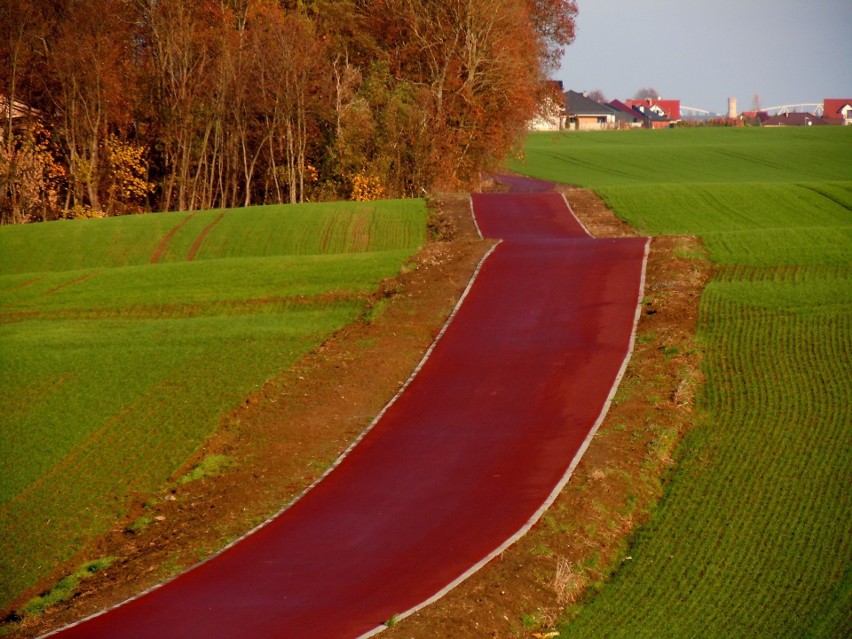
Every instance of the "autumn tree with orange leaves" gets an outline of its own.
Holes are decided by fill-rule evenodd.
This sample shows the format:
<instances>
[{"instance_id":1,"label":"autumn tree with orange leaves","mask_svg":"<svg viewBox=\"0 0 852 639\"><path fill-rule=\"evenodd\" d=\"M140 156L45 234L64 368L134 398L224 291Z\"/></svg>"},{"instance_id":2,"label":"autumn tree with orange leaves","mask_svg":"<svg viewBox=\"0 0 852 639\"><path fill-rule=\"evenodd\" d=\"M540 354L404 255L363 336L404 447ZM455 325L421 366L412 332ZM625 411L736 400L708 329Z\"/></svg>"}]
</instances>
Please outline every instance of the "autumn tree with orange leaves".
<instances>
[{"instance_id":1,"label":"autumn tree with orange leaves","mask_svg":"<svg viewBox=\"0 0 852 639\"><path fill-rule=\"evenodd\" d=\"M17 0L14 10L0 9L0 104L27 104L28 118L2 108L6 159L22 145L22 133L37 122L52 138L51 151L64 176L51 182L52 209L41 217L83 210L114 214L143 210L189 210L346 197L415 196L434 189L466 186L484 169L496 166L522 137L546 78L573 37L577 5L571 0L145 0ZM10 177L0 175L0 198L9 201Z\"/></svg>"}]
</instances>

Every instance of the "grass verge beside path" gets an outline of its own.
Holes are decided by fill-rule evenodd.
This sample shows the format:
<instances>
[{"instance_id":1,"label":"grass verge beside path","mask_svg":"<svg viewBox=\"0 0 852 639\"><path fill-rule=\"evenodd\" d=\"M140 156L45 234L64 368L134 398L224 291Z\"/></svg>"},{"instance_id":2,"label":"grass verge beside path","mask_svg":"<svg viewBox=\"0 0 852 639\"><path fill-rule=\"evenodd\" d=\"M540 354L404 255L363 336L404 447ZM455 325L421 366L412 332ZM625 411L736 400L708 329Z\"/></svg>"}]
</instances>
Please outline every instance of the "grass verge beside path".
<instances>
[{"instance_id":1,"label":"grass verge beside path","mask_svg":"<svg viewBox=\"0 0 852 639\"><path fill-rule=\"evenodd\" d=\"M425 204L416 202L342 203L181 214L164 214L0 228L0 394L0 602L0 609L122 518L133 495L159 491L230 412L269 379L281 373L342 327L366 313L382 279L393 277L425 240ZM222 215L199 244L199 234ZM185 261L194 245L194 261Z\"/></svg>"},{"instance_id":2,"label":"grass verge beside path","mask_svg":"<svg viewBox=\"0 0 852 639\"><path fill-rule=\"evenodd\" d=\"M577 637L610 637L709 636L766 637L836 637L852 635L852 504L847 497L852 487L849 406L852 402L852 187L848 172L852 161L852 131L827 127L823 130L689 130L529 136L525 164L513 167L523 173L596 188L620 217L652 234L687 233L702 236L718 271L702 298L698 332L704 346L707 383L698 400L704 414L679 447L666 492L650 521L636 533L628 558L592 600L568 607L562 635Z\"/></svg>"}]
</instances>

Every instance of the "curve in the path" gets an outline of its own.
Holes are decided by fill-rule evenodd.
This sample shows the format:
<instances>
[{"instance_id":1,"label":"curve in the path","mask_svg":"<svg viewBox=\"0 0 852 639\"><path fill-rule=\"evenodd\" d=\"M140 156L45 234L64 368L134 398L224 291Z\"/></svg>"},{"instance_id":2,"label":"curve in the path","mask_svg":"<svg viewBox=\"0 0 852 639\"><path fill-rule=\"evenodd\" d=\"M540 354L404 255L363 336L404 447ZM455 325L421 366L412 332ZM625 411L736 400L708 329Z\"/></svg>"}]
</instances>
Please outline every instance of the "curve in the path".
<instances>
[{"instance_id":1,"label":"curve in the path","mask_svg":"<svg viewBox=\"0 0 852 639\"><path fill-rule=\"evenodd\" d=\"M469 575L529 528L564 484L602 417L629 354L643 279L646 239L591 239L557 193L517 194L474 194L473 209L483 234L504 239L485 262L444 334L409 384L338 466L291 507L222 554L149 593L60 633L63 638L243 637L346 638L372 635L388 618L417 609Z\"/></svg>"}]
</instances>

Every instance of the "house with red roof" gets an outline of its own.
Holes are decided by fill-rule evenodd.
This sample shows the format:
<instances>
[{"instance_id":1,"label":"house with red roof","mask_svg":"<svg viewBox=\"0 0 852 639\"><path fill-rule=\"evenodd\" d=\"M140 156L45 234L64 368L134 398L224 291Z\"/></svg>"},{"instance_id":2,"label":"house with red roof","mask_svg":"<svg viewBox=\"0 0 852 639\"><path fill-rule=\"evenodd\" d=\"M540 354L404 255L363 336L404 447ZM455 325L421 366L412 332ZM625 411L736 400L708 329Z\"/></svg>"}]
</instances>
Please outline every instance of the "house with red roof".
<instances>
[{"instance_id":1,"label":"house with red roof","mask_svg":"<svg viewBox=\"0 0 852 639\"><path fill-rule=\"evenodd\" d=\"M626 100L625 104L632 108L636 107L645 112L649 111L654 113L670 122L676 122L681 121L680 100L666 100L658 98L656 99Z\"/></svg>"},{"instance_id":2,"label":"house with red roof","mask_svg":"<svg viewBox=\"0 0 852 639\"><path fill-rule=\"evenodd\" d=\"M837 124L848 125L852 124L852 98L844 99L824 99L823 108L823 118L830 123Z\"/></svg>"},{"instance_id":3,"label":"house with red roof","mask_svg":"<svg viewBox=\"0 0 852 639\"><path fill-rule=\"evenodd\" d=\"M611 108L616 111L616 120L625 128L655 128L655 122L658 123L656 128L663 126L668 126L669 123L661 116L650 110L643 112L640 108L636 107L631 108L624 103L618 100L612 100L606 104Z\"/></svg>"}]
</instances>

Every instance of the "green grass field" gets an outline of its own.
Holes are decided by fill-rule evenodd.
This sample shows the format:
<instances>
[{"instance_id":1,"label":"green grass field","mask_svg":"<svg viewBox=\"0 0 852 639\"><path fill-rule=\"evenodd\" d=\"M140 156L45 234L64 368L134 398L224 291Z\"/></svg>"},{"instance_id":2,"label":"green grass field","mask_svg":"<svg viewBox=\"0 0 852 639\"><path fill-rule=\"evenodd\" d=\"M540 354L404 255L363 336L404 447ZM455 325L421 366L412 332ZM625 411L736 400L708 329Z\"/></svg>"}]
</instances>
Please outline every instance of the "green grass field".
<instances>
[{"instance_id":1,"label":"green grass field","mask_svg":"<svg viewBox=\"0 0 852 639\"><path fill-rule=\"evenodd\" d=\"M0 604L5 603L122 516L131 494L157 491L219 425L220 419L268 379L283 371L333 332L365 312L368 296L383 278L393 276L425 239L425 203L414 200L363 204L349 203L267 207L193 213L173 213L0 228L0 428Z\"/></svg>"},{"instance_id":2,"label":"green grass field","mask_svg":"<svg viewBox=\"0 0 852 639\"><path fill-rule=\"evenodd\" d=\"M649 234L694 234L702 237L718 267L700 302L699 336L704 347L707 382L699 402L704 416L682 441L663 498L648 524L639 530L614 577L590 601L567 611L563 637L852 637L852 436L852 139L852 130L829 127L818 129L708 129L529 136L525 162L512 165L519 172L596 189L622 218Z\"/></svg>"}]
</instances>

